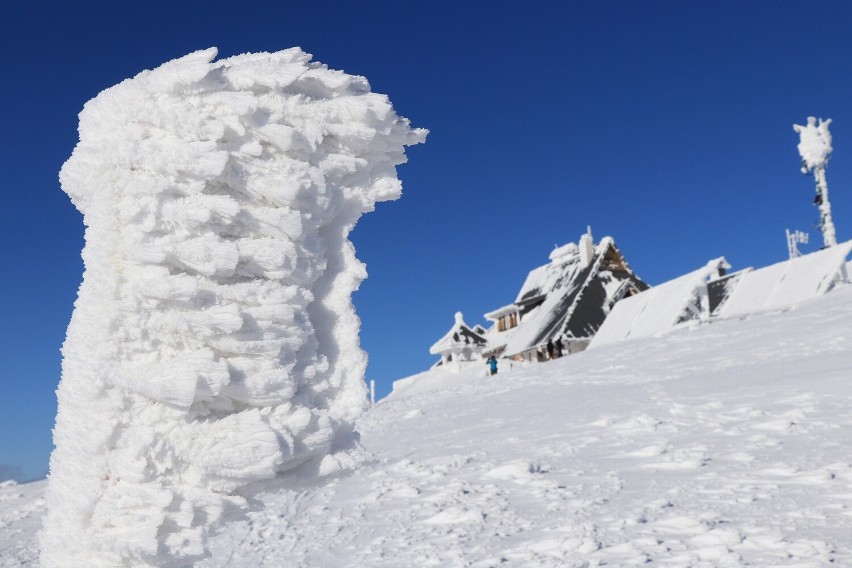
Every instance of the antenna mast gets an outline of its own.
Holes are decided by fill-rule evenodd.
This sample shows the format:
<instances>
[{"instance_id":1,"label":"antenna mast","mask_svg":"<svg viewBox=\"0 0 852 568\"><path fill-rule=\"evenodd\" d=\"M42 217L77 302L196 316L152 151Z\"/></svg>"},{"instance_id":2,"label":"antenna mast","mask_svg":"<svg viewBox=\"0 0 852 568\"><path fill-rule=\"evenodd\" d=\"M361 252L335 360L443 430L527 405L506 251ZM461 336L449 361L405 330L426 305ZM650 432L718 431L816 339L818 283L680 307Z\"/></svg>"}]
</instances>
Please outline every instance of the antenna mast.
<instances>
[{"instance_id":1,"label":"antenna mast","mask_svg":"<svg viewBox=\"0 0 852 568\"><path fill-rule=\"evenodd\" d=\"M798 249L798 243L808 244L808 234L798 230L793 232L788 229L786 231L789 258L792 259L801 256L801 253Z\"/></svg>"},{"instance_id":2,"label":"antenna mast","mask_svg":"<svg viewBox=\"0 0 852 568\"><path fill-rule=\"evenodd\" d=\"M829 247L837 244L834 225L832 219L827 184L825 177L825 168L832 150L831 141L831 135L829 131L830 118L824 121L820 117L818 125L816 117L808 117L808 124L803 126L794 124L793 128L800 136L800 142L797 147L802 159L802 173L806 174L813 171L816 187L816 195L813 202L818 206L820 214L820 228L823 234L824 247Z\"/></svg>"}]
</instances>

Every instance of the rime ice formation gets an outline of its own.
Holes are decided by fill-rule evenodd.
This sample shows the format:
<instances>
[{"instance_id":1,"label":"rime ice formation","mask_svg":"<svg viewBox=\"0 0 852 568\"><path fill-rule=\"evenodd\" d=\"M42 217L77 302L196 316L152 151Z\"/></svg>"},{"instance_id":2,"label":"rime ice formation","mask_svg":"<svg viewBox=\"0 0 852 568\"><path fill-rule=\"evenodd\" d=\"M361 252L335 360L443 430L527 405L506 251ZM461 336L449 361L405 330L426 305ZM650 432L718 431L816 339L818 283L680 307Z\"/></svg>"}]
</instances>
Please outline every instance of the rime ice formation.
<instances>
[{"instance_id":1,"label":"rime ice formation","mask_svg":"<svg viewBox=\"0 0 852 568\"><path fill-rule=\"evenodd\" d=\"M833 223L827 185L825 177L825 168L832 150L831 144L832 140L829 128L831 119L817 121L815 117L808 117L808 124L805 126L793 124L793 128L800 136L800 142L797 147L802 159L802 173L806 174L813 171L816 187L816 196L814 202L819 207L820 217L820 228L823 234L824 246L831 247L837 244L835 227Z\"/></svg>"},{"instance_id":2,"label":"rime ice formation","mask_svg":"<svg viewBox=\"0 0 852 568\"><path fill-rule=\"evenodd\" d=\"M800 141L797 148L802 159L802 173L807 173L816 168L825 167L832 151L832 140L829 128L832 119L824 120L820 119L818 124L816 117L808 117L807 125L793 125L794 131L800 134Z\"/></svg>"},{"instance_id":3,"label":"rime ice formation","mask_svg":"<svg viewBox=\"0 0 852 568\"><path fill-rule=\"evenodd\" d=\"M276 53L247 54L215 62L216 49L196 52L110 88L88 102L80 116L80 141L59 177L86 224L85 274L63 348L63 371L48 494L49 511L41 537L43 567L186 566L206 555L206 539L221 522L246 510L251 483L284 475L323 476L356 463L360 450L351 425L368 401L363 380L366 358L358 343L359 322L349 298L366 274L347 237L360 215L401 194L395 166L405 161L404 146L423 142L426 134L395 114L387 97L372 92L365 78L330 70L296 48Z\"/></svg>"}]
</instances>

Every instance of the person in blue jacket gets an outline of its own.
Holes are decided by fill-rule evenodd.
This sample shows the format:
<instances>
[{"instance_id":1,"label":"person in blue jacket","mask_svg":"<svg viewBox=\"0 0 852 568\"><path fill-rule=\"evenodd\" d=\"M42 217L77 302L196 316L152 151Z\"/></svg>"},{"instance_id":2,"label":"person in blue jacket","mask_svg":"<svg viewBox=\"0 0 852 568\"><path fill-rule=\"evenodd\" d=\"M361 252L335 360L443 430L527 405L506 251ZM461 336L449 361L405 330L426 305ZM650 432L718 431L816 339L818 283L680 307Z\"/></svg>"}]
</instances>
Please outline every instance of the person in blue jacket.
<instances>
[{"instance_id":1,"label":"person in blue jacket","mask_svg":"<svg viewBox=\"0 0 852 568\"><path fill-rule=\"evenodd\" d=\"M488 364L490 368L490 373L492 376L497 374L497 362L496 358L492 355L487 361Z\"/></svg>"}]
</instances>

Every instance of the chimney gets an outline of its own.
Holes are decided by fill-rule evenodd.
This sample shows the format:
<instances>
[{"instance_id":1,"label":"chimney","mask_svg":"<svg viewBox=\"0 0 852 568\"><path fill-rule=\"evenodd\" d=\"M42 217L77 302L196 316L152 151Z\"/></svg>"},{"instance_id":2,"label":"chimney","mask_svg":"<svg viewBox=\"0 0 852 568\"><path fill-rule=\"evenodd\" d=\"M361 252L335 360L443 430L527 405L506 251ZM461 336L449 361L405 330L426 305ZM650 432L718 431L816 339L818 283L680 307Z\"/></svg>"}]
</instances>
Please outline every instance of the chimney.
<instances>
[{"instance_id":1,"label":"chimney","mask_svg":"<svg viewBox=\"0 0 852 568\"><path fill-rule=\"evenodd\" d=\"M581 268L587 268L591 263L594 257L594 247L592 234L590 226L587 226L587 232L581 236L579 243L580 261Z\"/></svg>"}]
</instances>

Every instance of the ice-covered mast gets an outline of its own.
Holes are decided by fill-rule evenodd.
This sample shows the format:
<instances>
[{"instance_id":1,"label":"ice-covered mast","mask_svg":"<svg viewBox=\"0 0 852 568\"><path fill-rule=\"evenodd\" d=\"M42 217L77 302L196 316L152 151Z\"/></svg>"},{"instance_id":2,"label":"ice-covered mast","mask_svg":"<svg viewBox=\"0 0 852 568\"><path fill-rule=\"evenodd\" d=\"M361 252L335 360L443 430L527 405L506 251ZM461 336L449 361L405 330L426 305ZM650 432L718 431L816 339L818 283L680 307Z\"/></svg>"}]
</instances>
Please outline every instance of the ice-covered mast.
<instances>
[{"instance_id":1,"label":"ice-covered mast","mask_svg":"<svg viewBox=\"0 0 852 568\"><path fill-rule=\"evenodd\" d=\"M813 171L816 185L816 196L813 202L818 206L820 213L820 227L823 234L825 248L837 244L834 225L832 219L827 185L825 177L825 168L832 150L831 141L831 135L829 131L830 118L824 121L820 118L818 123L816 117L808 117L807 125L793 125L794 130L800 135L800 141L797 147L802 159L802 173L806 174Z\"/></svg>"}]
</instances>

